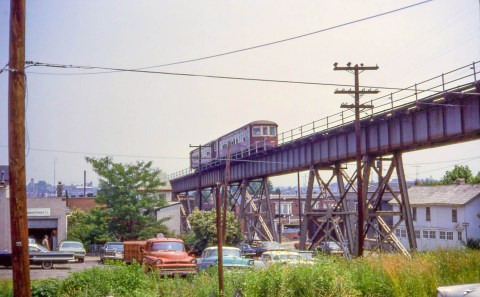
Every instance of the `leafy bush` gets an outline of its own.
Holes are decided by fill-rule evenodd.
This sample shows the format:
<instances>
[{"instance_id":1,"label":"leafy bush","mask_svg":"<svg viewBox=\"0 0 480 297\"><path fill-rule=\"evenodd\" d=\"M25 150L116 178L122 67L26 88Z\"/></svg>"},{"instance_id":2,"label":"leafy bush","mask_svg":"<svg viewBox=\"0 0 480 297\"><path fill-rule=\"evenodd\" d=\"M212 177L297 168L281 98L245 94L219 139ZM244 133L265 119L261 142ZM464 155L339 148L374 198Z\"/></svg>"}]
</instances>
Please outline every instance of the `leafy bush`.
<instances>
[{"instance_id":1,"label":"leafy bush","mask_svg":"<svg viewBox=\"0 0 480 297\"><path fill-rule=\"evenodd\" d=\"M10 281L0 281L0 296L9 297L13 297L12 284L12 282Z\"/></svg>"},{"instance_id":2,"label":"leafy bush","mask_svg":"<svg viewBox=\"0 0 480 297\"><path fill-rule=\"evenodd\" d=\"M31 289L32 297L48 297L57 296L58 294L59 289L61 285L61 281L59 280L51 279L50 279L38 282L32 282Z\"/></svg>"},{"instance_id":3,"label":"leafy bush","mask_svg":"<svg viewBox=\"0 0 480 297\"><path fill-rule=\"evenodd\" d=\"M480 250L480 239L468 239L467 243L467 247L471 249Z\"/></svg>"}]
</instances>

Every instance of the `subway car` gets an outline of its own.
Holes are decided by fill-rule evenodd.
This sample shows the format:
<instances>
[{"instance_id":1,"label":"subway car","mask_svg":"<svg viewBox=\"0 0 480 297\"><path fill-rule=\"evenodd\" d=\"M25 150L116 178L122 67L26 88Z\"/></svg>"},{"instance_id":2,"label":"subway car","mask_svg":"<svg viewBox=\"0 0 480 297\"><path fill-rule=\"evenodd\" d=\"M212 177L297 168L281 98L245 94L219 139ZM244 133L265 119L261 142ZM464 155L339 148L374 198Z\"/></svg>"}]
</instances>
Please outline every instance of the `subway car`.
<instances>
[{"instance_id":1,"label":"subway car","mask_svg":"<svg viewBox=\"0 0 480 297\"><path fill-rule=\"evenodd\" d=\"M190 165L192 169L198 168L200 163L206 165L215 161L225 159L228 153L228 145L230 142L230 151L231 155L243 152L249 153L253 151L263 150L277 146L278 142L278 135L277 130L278 126L275 122L262 120L252 122L237 129L219 138L201 146L201 150L197 148L190 152Z\"/></svg>"}]
</instances>

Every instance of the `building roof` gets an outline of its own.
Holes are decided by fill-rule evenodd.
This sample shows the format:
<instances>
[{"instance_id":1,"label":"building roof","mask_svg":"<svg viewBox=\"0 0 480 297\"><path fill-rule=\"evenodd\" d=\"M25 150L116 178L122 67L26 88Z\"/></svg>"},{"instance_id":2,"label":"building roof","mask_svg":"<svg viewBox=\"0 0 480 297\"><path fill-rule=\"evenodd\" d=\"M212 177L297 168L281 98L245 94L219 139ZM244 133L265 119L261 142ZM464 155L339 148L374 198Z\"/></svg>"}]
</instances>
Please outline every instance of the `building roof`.
<instances>
[{"instance_id":1,"label":"building roof","mask_svg":"<svg viewBox=\"0 0 480 297\"><path fill-rule=\"evenodd\" d=\"M480 198L480 184L462 184L460 185L427 186L413 186L408 189L409 200L411 205L426 205L430 204L439 205L463 205L477 198ZM390 204L398 204L396 200L392 200Z\"/></svg>"}]
</instances>

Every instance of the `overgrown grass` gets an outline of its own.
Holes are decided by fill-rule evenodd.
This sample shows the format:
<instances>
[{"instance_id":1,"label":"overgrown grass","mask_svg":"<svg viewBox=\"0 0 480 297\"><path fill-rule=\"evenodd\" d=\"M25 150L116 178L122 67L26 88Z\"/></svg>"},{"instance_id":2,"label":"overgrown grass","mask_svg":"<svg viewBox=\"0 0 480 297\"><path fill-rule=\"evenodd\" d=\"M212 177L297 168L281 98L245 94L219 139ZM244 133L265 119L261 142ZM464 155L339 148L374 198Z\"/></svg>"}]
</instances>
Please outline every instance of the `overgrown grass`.
<instances>
[{"instance_id":1,"label":"overgrown grass","mask_svg":"<svg viewBox=\"0 0 480 297\"><path fill-rule=\"evenodd\" d=\"M237 288L246 296L293 296L297 297L306 296L435 296L437 286L480 282L480 251L468 250L439 250L434 252L416 254L409 258L400 255L384 254L346 261L338 257L321 257L315 265L294 267L282 266L271 267L267 269L259 269L239 271L228 271L225 275L225 296L232 296ZM139 265L126 265L120 264L101 267L96 267L73 274L64 280L48 280L32 283L32 296L103 296L186 296L218 296L218 279L215 271L185 278L162 278L153 273L145 274ZM0 286L0 296L11 296L11 282L2 282Z\"/></svg>"}]
</instances>

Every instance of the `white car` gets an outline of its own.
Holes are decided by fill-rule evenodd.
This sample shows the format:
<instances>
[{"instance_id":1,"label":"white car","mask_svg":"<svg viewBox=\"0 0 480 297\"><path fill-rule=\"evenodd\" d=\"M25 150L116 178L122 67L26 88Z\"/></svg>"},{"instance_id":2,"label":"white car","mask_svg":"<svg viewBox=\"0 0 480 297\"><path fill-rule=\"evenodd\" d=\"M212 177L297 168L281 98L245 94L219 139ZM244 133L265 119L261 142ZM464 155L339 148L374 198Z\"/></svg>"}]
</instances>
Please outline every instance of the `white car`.
<instances>
[{"instance_id":1,"label":"white car","mask_svg":"<svg viewBox=\"0 0 480 297\"><path fill-rule=\"evenodd\" d=\"M74 254L75 261L77 261L80 263L84 262L84 259L86 255L86 251L81 242L73 241L64 241L60 244L59 249L59 251L69 252L73 252Z\"/></svg>"},{"instance_id":2,"label":"white car","mask_svg":"<svg viewBox=\"0 0 480 297\"><path fill-rule=\"evenodd\" d=\"M261 260L267 267L271 265L281 264L294 265L299 265L303 264L312 265L313 263L312 261L308 261L303 259L301 255L297 252L285 251L267 251L262 254Z\"/></svg>"}]
</instances>

